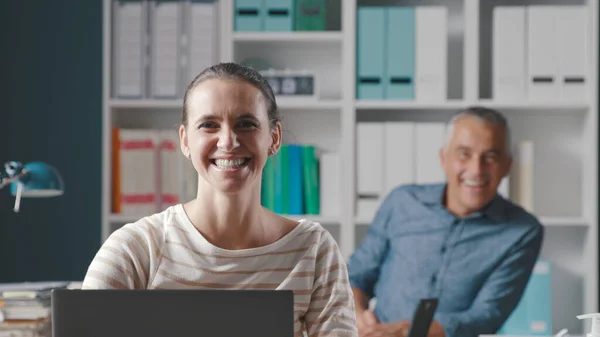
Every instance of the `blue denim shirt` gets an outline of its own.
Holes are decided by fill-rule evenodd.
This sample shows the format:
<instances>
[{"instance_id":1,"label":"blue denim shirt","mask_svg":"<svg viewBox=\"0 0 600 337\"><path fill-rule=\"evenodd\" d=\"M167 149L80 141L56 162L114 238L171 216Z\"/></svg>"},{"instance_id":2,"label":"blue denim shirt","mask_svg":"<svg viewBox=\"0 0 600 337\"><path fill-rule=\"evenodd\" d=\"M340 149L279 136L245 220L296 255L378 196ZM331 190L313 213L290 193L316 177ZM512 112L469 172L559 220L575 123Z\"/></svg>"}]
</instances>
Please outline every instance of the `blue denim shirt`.
<instances>
[{"instance_id":1,"label":"blue denim shirt","mask_svg":"<svg viewBox=\"0 0 600 337\"><path fill-rule=\"evenodd\" d=\"M376 215L364 240L350 258L348 267L351 285L362 290L369 298L376 297L375 314L381 322L394 322L411 319L420 299L436 297L439 301L434 320L438 321L445 329L447 337L475 337L481 334L492 334L498 330L518 303L530 276L540 251L543 238L543 227L535 217L516 205L498 195L489 205L479 212L462 218L453 215L442 204L445 184L429 185L409 185L397 187L386 197Z\"/></svg>"}]
</instances>

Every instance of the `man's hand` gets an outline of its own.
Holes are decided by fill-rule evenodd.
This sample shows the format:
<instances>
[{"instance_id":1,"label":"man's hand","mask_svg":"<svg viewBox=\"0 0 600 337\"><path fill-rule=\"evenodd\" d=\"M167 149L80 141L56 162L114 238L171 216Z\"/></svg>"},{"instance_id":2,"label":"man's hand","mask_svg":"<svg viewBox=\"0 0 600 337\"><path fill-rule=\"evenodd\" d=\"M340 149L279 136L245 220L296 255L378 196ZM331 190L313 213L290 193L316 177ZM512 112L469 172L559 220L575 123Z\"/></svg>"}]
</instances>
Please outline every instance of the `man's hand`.
<instances>
[{"instance_id":1,"label":"man's hand","mask_svg":"<svg viewBox=\"0 0 600 337\"><path fill-rule=\"evenodd\" d=\"M396 323L380 323L373 325L369 326L365 329L363 337L405 337L408 330L408 325L403 322Z\"/></svg>"},{"instance_id":2,"label":"man's hand","mask_svg":"<svg viewBox=\"0 0 600 337\"><path fill-rule=\"evenodd\" d=\"M365 337L365 332L369 327L375 326L379 324L379 322L376 316L373 311L369 310L365 310L360 312L357 312L356 319L357 326L359 337Z\"/></svg>"},{"instance_id":3,"label":"man's hand","mask_svg":"<svg viewBox=\"0 0 600 337\"><path fill-rule=\"evenodd\" d=\"M400 321L395 323L380 323L372 311L366 310L362 314L357 316L357 324L359 335L359 337L406 337L410 327L411 323L409 320ZM439 322L433 321L428 332L428 337L446 337L444 328Z\"/></svg>"},{"instance_id":4,"label":"man's hand","mask_svg":"<svg viewBox=\"0 0 600 337\"><path fill-rule=\"evenodd\" d=\"M444 328L439 322L434 320L432 323L428 332L428 337L446 337L446 333Z\"/></svg>"},{"instance_id":5,"label":"man's hand","mask_svg":"<svg viewBox=\"0 0 600 337\"><path fill-rule=\"evenodd\" d=\"M406 321L395 323L380 323L373 311L369 310L365 310L357 314L357 326L359 334L359 337L404 337L409 327L410 323Z\"/></svg>"}]
</instances>

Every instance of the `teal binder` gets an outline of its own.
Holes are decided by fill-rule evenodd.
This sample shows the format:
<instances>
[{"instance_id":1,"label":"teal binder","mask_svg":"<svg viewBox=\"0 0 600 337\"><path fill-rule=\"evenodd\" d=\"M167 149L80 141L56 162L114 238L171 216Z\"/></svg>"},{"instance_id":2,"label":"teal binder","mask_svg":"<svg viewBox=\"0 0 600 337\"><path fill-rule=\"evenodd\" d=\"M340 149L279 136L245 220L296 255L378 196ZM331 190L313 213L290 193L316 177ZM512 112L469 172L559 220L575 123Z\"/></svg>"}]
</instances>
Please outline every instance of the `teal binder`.
<instances>
[{"instance_id":1,"label":"teal binder","mask_svg":"<svg viewBox=\"0 0 600 337\"><path fill-rule=\"evenodd\" d=\"M264 0L265 4L264 31L293 31L294 5L294 0Z\"/></svg>"},{"instance_id":2,"label":"teal binder","mask_svg":"<svg viewBox=\"0 0 600 337\"><path fill-rule=\"evenodd\" d=\"M552 306L551 263L543 259L539 259L536 264L520 301L509 317L497 333L499 335L518 335L541 336L548 336L552 334Z\"/></svg>"},{"instance_id":3,"label":"teal binder","mask_svg":"<svg viewBox=\"0 0 600 337\"><path fill-rule=\"evenodd\" d=\"M385 74L385 98L395 100L414 100L415 53L415 7L391 7L387 9L386 28L386 46L387 50L386 65L387 70Z\"/></svg>"},{"instance_id":4,"label":"teal binder","mask_svg":"<svg viewBox=\"0 0 600 337\"><path fill-rule=\"evenodd\" d=\"M384 98L384 61L385 15L385 7L359 7L357 15L357 91L356 95L359 100L369 99L380 100Z\"/></svg>"},{"instance_id":5,"label":"teal binder","mask_svg":"<svg viewBox=\"0 0 600 337\"><path fill-rule=\"evenodd\" d=\"M234 11L234 31L259 31L263 30L263 14L264 16L263 0L235 0Z\"/></svg>"},{"instance_id":6,"label":"teal binder","mask_svg":"<svg viewBox=\"0 0 600 337\"><path fill-rule=\"evenodd\" d=\"M295 0L295 16L294 23L296 31L326 31L326 0Z\"/></svg>"}]
</instances>

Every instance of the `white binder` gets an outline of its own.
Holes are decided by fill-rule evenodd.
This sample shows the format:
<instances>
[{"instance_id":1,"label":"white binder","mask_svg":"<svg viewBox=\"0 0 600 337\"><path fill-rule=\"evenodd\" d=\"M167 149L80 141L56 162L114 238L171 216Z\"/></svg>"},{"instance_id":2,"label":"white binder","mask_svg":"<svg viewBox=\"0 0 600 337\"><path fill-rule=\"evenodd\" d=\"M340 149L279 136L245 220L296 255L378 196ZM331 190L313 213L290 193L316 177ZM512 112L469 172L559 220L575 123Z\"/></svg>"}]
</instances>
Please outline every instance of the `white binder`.
<instances>
[{"instance_id":1,"label":"white binder","mask_svg":"<svg viewBox=\"0 0 600 337\"><path fill-rule=\"evenodd\" d=\"M441 167L440 156L440 149L444 146L445 138L445 123L426 123L422 122L416 124L416 161L416 183L420 184L441 183L445 181L445 175Z\"/></svg>"},{"instance_id":2,"label":"white binder","mask_svg":"<svg viewBox=\"0 0 600 337\"><path fill-rule=\"evenodd\" d=\"M114 21L112 54L113 62L113 71L112 82L113 88L112 95L121 98L141 98L146 96L146 73L148 61L148 56L146 52L148 42L147 27L147 1L115 1L113 8Z\"/></svg>"},{"instance_id":3,"label":"white binder","mask_svg":"<svg viewBox=\"0 0 600 337\"><path fill-rule=\"evenodd\" d=\"M357 145L356 159L357 161L357 190L358 194L357 207L357 214L359 218L371 220L378 208L383 197L384 167L385 164L384 159L384 123L366 122L358 122L357 127L356 141Z\"/></svg>"},{"instance_id":4,"label":"white binder","mask_svg":"<svg viewBox=\"0 0 600 337\"><path fill-rule=\"evenodd\" d=\"M151 33L151 48L152 52L151 57L151 93L154 98L174 98L179 96L178 75L179 71L179 39L181 31L181 9L178 1L174 0L156 0L152 2L151 18L152 16Z\"/></svg>"},{"instance_id":5,"label":"white binder","mask_svg":"<svg viewBox=\"0 0 600 337\"><path fill-rule=\"evenodd\" d=\"M534 212L534 143L531 141L522 141L518 143L517 164L517 188L516 203L518 204L526 210L530 212Z\"/></svg>"},{"instance_id":6,"label":"white binder","mask_svg":"<svg viewBox=\"0 0 600 337\"><path fill-rule=\"evenodd\" d=\"M493 92L492 97L496 100L513 100L522 101L526 99L526 69L525 65L526 61L526 10L524 6L499 6L493 8L492 63L492 78L493 76L492 88Z\"/></svg>"},{"instance_id":7,"label":"white binder","mask_svg":"<svg viewBox=\"0 0 600 337\"><path fill-rule=\"evenodd\" d=\"M358 194L367 198L377 198L381 197L383 183L384 151L384 124L371 122L357 122L357 166L358 188Z\"/></svg>"},{"instance_id":8,"label":"white binder","mask_svg":"<svg viewBox=\"0 0 600 337\"><path fill-rule=\"evenodd\" d=\"M588 99L587 70L587 66L591 52L589 46L588 23L586 8L582 6L563 6L561 7L556 7L557 39L557 48L559 67L559 74L560 98L564 101L584 101Z\"/></svg>"},{"instance_id":9,"label":"white binder","mask_svg":"<svg viewBox=\"0 0 600 337\"><path fill-rule=\"evenodd\" d=\"M499 194L505 198L510 200L510 178L509 176L505 176L501 181L498 187L498 194Z\"/></svg>"},{"instance_id":10,"label":"white binder","mask_svg":"<svg viewBox=\"0 0 600 337\"><path fill-rule=\"evenodd\" d=\"M416 37L415 42L415 99L418 101L445 101L447 97L447 38L448 34L447 23L447 8L443 6L418 6L415 11L415 33Z\"/></svg>"},{"instance_id":11,"label":"white binder","mask_svg":"<svg viewBox=\"0 0 600 337\"><path fill-rule=\"evenodd\" d=\"M415 182L415 169L414 165L415 151L414 141L415 135L415 122L385 122L385 152L384 156L385 160L384 166L385 170L384 175L384 194L387 195L397 186L407 184L411 184Z\"/></svg>"},{"instance_id":12,"label":"white binder","mask_svg":"<svg viewBox=\"0 0 600 337\"><path fill-rule=\"evenodd\" d=\"M537 101L542 101L557 100L560 94L558 64L556 18L556 9L552 6L543 6L531 6L527 8L528 33L527 37L528 47L528 96L530 100Z\"/></svg>"},{"instance_id":13,"label":"white binder","mask_svg":"<svg viewBox=\"0 0 600 337\"><path fill-rule=\"evenodd\" d=\"M184 41L187 46L187 54L183 59L182 65L185 70L185 74L183 77L185 87L203 70L217 62L217 34L216 7L214 3L205 3L192 1L186 14L186 26L187 37Z\"/></svg>"},{"instance_id":14,"label":"white binder","mask_svg":"<svg viewBox=\"0 0 600 337\"><path fill-rule=\"evenodd\" d=\"M342 186L341 177L342 170L341 163L341 157L339 153L331 152L325 152L320 157L319 167L320 195L320 215L332 215L337 216L341 214L340 204L341 190Z\"/></svg>"}]
</instances>

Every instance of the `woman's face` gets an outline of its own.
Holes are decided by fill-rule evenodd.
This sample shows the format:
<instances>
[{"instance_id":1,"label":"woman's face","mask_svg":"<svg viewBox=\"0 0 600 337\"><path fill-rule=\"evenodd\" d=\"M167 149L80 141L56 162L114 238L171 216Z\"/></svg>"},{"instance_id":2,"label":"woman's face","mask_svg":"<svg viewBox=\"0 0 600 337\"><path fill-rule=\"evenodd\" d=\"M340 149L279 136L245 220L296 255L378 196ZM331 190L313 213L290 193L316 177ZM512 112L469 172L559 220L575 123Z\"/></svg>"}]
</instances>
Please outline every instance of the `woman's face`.
<instances>
[{"instance_id":1,"label":"woman's face","mask_svg":"<svg viewBox=\"0 0 600 337\"><path fill-rule=\"evenodd\" d=\"M260 186L262 171L270 151L278 151L281 138L281 129L279 122L275 128L270 127L267 109L267 102L260 90L245 81L229 79L211 79L201 83L191 92L187 102L187 127L180 127L181 148L185 156L189 155L195 169L201 178L218 190L227 193L234 193L250 186Z\"/></svg>"}]
</instances>

